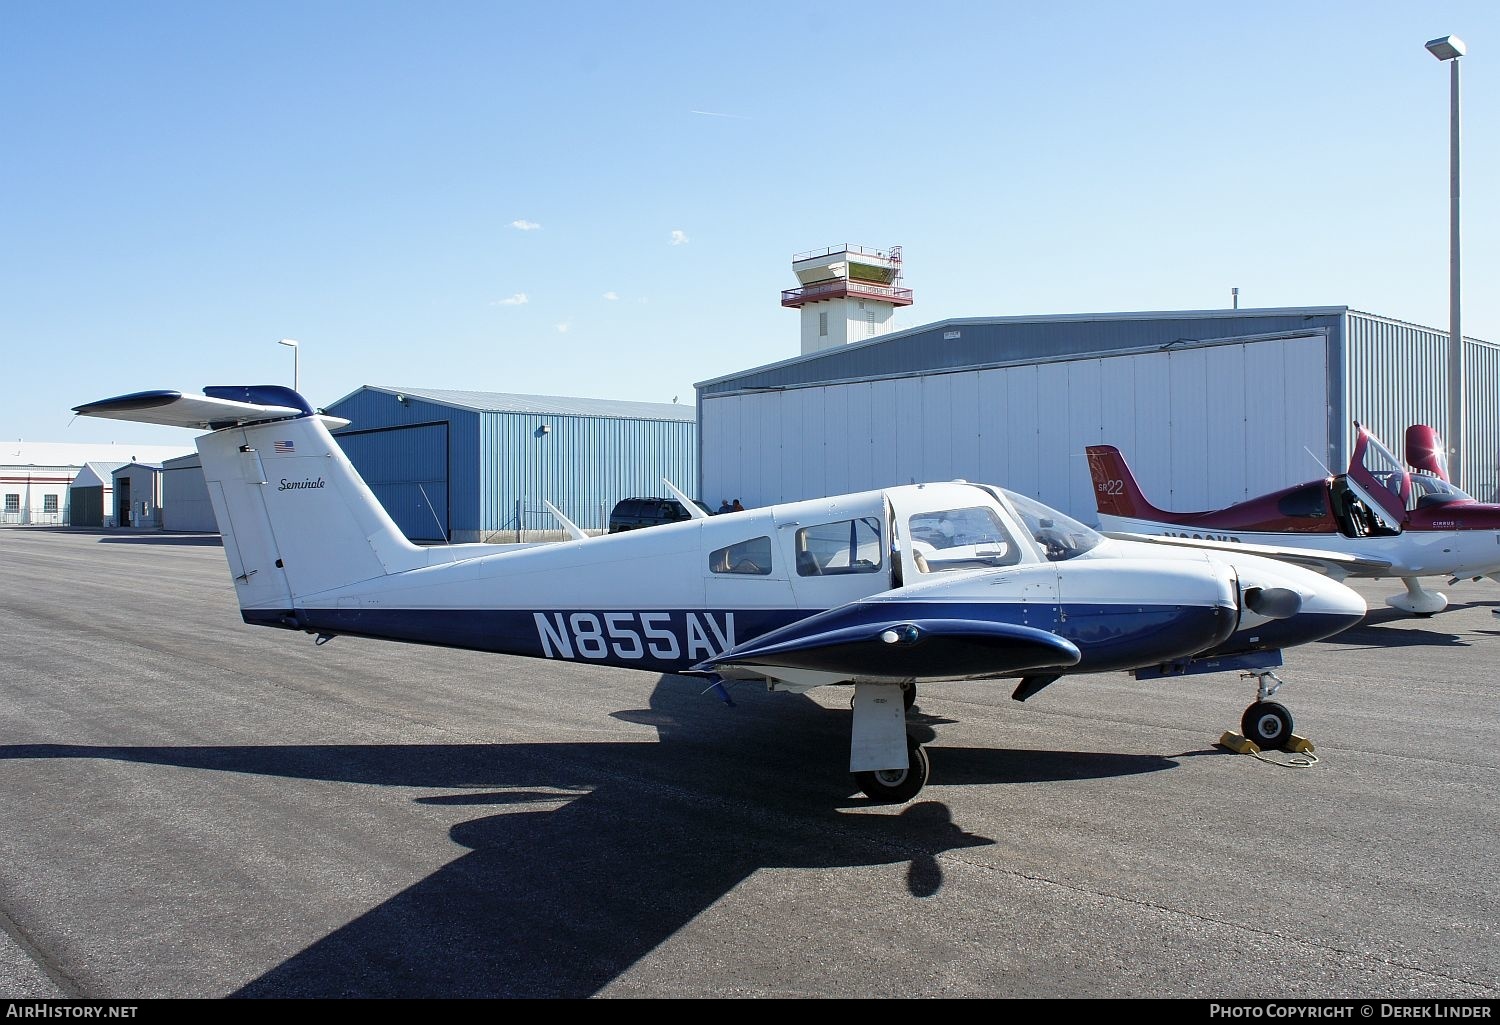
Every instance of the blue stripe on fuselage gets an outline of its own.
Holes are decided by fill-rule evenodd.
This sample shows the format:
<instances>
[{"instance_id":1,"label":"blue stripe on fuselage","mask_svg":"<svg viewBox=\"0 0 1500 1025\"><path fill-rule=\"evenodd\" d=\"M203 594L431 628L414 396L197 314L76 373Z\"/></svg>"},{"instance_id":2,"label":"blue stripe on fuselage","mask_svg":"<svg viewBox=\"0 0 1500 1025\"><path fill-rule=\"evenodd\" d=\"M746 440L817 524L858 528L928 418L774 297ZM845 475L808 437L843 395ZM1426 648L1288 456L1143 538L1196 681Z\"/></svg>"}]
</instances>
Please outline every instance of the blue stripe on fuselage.
<instances>
[{"instance_id":1,"label":"blue stripe on fuselage","mask_svg":"<svg viewBox=\"0 0 1500 1025\"><path fill-rule=\"evenodd\" d=\"M246 610L241 613L246 623L344 635L359 636L498 653L667 672L681 671L746 639L763 634L811 614L801 609L667 610L539 610L303 609L277 611Z\"/></svg>"},{"instance_id":2,"label":"blue stripe on fuselage","mask_svg":"<svg viewBox=\"0 0 1500 1025\"><path fill-rule=\"evenodd\" d=\"M847 624L942 618L1016 624L1053 632L1079 646L1084 659L1069 672L1099 672L1133 668L1209 650L1223 651L1236 646L1228 636L1236 612L1230 609L1194 606L1085 604L1058 608L1052 604L915 602L864 602L821 613L803 609L618 610L450 610L347 609L248 610L242 613L246 623L657 671L678 672L764 634L813 617L837 616ZM1264 646L1272 646L1277 629L1263 631Z\"/></svg>"}]
</instances>

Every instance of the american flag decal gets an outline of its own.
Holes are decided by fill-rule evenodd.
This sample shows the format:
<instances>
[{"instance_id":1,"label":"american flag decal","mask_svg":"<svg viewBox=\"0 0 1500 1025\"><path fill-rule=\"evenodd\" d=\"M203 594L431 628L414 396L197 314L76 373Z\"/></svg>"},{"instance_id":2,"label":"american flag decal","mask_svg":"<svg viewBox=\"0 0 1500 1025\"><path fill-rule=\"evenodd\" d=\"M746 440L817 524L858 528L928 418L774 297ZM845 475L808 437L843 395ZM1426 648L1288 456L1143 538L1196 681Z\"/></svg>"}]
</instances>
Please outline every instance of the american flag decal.
<instances>
[{"instance_id":1,"label":"american flag decal","mask_svg":"<svg viewBox=\"0 0 1500 1025\"><path fill-rule=\"evenodd\" d=\"M277 454L287 455L294 454L294 445L292 441L278 440L274 442L274 452Z\"/></svg>"}]
</instances>

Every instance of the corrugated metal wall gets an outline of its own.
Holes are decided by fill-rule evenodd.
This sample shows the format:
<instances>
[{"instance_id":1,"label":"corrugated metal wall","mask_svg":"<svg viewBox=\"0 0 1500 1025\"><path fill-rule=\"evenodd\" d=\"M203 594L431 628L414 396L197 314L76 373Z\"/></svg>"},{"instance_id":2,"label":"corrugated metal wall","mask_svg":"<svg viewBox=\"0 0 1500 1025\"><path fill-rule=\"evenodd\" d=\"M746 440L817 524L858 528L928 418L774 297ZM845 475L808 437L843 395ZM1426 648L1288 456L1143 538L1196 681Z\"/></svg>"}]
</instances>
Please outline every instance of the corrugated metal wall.
<instances>
[{"instance_id":1,"label":"corrugated metal wall","mask_svg":"<svg viewBox=\"0 0 1500 1025\"><path fill-rule=\"evenodd\" d=\"M1465 338L1466 375L1466 403L1468 411L1468 451L1465 458L1467 490L1480 500L1500 502L1500 346L1475 339Z\"/></svg>"},{"instance_id":2,"label":"corrugated metal wall","mask_svg":"<svg viewBox=\"0 0 1500 1025\"><path fill-rule=\"evenodd\" d=\"M1446 436L1448 417L1447 387L1448 363L1448 332L1350 311L1348 337L1349 364L1348 419L1368 426L1399 456L1407 426L1427 423ZM1486 500L1494 494L1497 483L1497 461L1500 457L1500 349L1486 341L1464 338L1468 446L1463 455L1467 491Z\"/></svg>"},{"instance_id":3,"label":"corrugated metal wall","mask_svg":"<svg viewBox=\"0 0 1500 1025\"><path fill-rule=\"evenodd\" d=\"M697 497L696 423L599 416L534 413L478 412L408 396L402 404L390 392L366 388L327 408L329 413L353 421L336 435L354 464L410 538L429 539L435 532L431 501L440 520L445 513L435 488L427 488L425 500L415 483L447 480L447 519L452 541L475 541L513 530L556 531L558 526L542 503L548 499L584 529L606 529L609 510L623 497L663 495L662 476ZM446 451L433 440L446 423Z\"/></svg>"},{"instance_id":4,"label":"corrugated metal wall","mask_svg":"<svg viewBox=\"0 0 1500 1025\"><path fill-rule=\"evenodd\" d=\"M1447 334L1433 329L1352 312L1349 317L1347 342L1349 374L1343 459L1347 463L1349 441L1354 420L1371 429L1399 455L1406 427L1423 422L1445 432L1448 405L1446 397L1447 356Z\"/></svg>"},{"instance_id":5,"label":"corrugated metal wall","mask_svg":"<svg viewBox=\"0 0 1500 1025\"><path fill-rule=\"evenodd\" d=\"M1097 519L1084 448L1103 442L1119 446L1156 505L1186 510L1216 507L1321 475L1316 461L1329 447L1327 411L1336 382L1330 374L1329 338L1321 331L1291 338L1193 346L1167 350L704 398L700 407L705 487L711 500L722 492L761 505L919 481L961 478L996 483L1029 494L1089 522Z\"/></svg>"},{"instance_id":6,"label":"corrugated metal wall","mask_svg":"<svg viewBox=\"0 0 1500 1025\"><path fill-rule=\"evenodd\" d=\"M346 429L340 433L339 443L380 502L407 538L416 541L443 541L451 539L450 492L450 425L446 420L409 426L393 426L360 431Z\"/></svg>"},{"instance_id":7,"label":"corrugated metal wall","mask_svg":"<svg viewBox=\"0 0 1500 1025\"><path fill-rule=\"evenodd\" d=\"M607 529L607 517L614 504L625 497L665 495L663 476L692 497L699 498L695 422L492 412L480 414L480 443L485 456L479 467L480 517L485 531L558 529L542 502L547 499L583 529ZM719 495L708 504L717 508Z\"/></svg>"},{"instance_id":8,"label":"corrugated metal wall","mask_svg":"<svg viewBox=\"0 0 1500 1025\"><path fill-rule=\"evenodd\" d=\"M430 499L455 541L477 541L485 528L480 515L479 492L480 470L479 413L410 397L402 404L392 393L363 388L328 408L328 413L351 420L351 425L334 434L358 471L371 484L395 520L413 539L430 540L437 530L433 513L427 506ZM446 423L445 427L418 436L394 432L383 444L372 429L405 428ZM439 496L433 482L446 481ZM342 436L350 434L346 445Z\"/></svg>"}]
</instances>

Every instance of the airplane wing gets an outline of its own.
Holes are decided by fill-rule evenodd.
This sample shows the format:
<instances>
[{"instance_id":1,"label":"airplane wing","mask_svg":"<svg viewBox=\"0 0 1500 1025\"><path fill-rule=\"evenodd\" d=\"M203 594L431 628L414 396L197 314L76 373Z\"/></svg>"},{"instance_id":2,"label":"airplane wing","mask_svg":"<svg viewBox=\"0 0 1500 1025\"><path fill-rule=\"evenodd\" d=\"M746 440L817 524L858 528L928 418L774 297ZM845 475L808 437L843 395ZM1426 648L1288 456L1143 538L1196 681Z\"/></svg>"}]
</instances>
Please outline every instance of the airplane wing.
<instances>
[{"instance_id":1,"label":"airplane wing","mask_svg":"<svg viewBox=\"0 0 1500 1025\"><path fill-rule=\"evenodd\" d=\"M777 668L845 674L845 678L901 681L917 679L935 680L1011 675L1040 669L1072 667L1082 659L1075 644L1051 632L1029 627L978 620L935 618L867 622L844 626L804 621L744 643L693 667L695 672L718 672L734 668L773 670Z\"/></svg>"},{"instance_id":2,"label":"airplane wing","mask_svg":"<svg viewBox=\"0 0 1500 1025\"><path fill-rule=\"evenodd\" d=\"M1391 561L1346 553L1306 548L1273 546L1173 536L1151 535L1138 533L1104 531L1105 536L1121 540L1153 543L1257 555L1309 568L1340 579L1347 576L1388 576L1392 565Z\"/></svg>"}]
</instances>

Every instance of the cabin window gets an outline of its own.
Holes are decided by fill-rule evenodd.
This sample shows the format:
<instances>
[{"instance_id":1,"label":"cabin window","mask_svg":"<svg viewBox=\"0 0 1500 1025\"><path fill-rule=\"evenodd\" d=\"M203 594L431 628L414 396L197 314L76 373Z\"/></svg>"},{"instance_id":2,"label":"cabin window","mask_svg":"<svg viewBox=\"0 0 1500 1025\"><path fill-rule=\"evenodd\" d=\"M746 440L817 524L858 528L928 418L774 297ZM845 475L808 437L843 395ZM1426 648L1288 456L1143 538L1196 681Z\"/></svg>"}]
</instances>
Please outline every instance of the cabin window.
<instances>
[{"instance_id":1,"label":"cabin window","mask_svg":"<svg viewBox=\"0 0 1500 1025\"><path fill-rule=\"evenodd\" d=\"M711 573L722 574L770 575L772 569L772 545L770 537L763 536L713 551L708 559Z\"/></svg>"},{"instance_id":2,"label":"cabin window","mask_svg":"<svg viewBox=\"0 0 1500 1025\"><path fill-rule=\"evenodd\" d=\"M1302 487L1288 493L1278 501L1278 510L1283 516L1299 518L1322 518L1328 514L1325 498L1325 485L1320 482Z\"/></svg>"},{"instance_id":3,"label":"cabin window","mask_svg":"<svg viewBox=\"0 0 1500 1025\"><path fill-rule=\"evenodd\" d=\"M993 509L983 506L929 511L913 515L908 522L914 564L922 573L981 566L1013 565L1021 561L1021 549Z\"/></svg>"},{"instance_id":4,"label":"cabin window","mask_svg":"<svg viewBox=\"0 0 1500 1025\"><path fill-rule=\"evenodd\" d=\"M800 529L795 536L797 572L799 576L836 575L878 572L882 561L881 524L877 517L864 517L859 519L843 520Z\"/></svg>"},{"instance_id":5,"label":"cabin window","mask_svg":"<svg viewBox=\"0 0 1500 1025\"><path fill-rule=\"evenodd\" d=\"M47 495L43 496L43 512L49 514L56 514L59 510L59 496L55 495Z\"/></svg>"}]
</instances>

